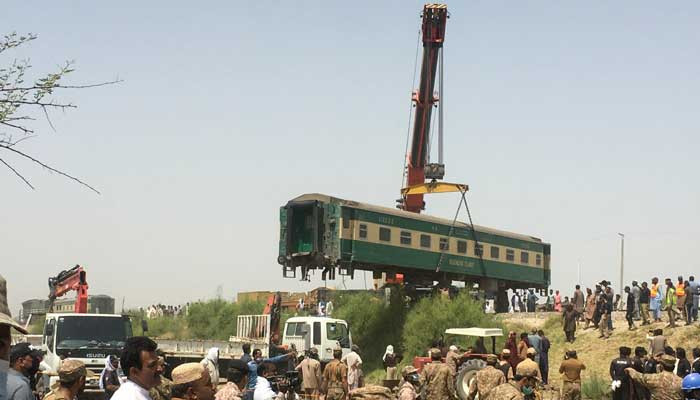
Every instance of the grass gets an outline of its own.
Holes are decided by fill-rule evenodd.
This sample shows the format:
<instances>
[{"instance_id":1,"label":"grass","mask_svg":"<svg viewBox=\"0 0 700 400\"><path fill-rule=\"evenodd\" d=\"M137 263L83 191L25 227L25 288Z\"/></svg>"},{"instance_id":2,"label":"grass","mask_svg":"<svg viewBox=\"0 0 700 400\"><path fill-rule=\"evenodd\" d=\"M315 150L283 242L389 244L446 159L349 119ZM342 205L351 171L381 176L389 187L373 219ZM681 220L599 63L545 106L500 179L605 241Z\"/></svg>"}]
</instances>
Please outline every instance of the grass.
<instances>
[{"instance_id":1,"label":"grass","mask_svg":"<svg viewBox=\"0 0 700 400\"><path fill-rule=\"evenodd\" d=\"M611 394L610 383L605 379L601 378L599 375L594 373L586 379L582 381L581 391L582 393L582 397L587 399L596 400L611 399Z\"/></svg>"}]
</instances>

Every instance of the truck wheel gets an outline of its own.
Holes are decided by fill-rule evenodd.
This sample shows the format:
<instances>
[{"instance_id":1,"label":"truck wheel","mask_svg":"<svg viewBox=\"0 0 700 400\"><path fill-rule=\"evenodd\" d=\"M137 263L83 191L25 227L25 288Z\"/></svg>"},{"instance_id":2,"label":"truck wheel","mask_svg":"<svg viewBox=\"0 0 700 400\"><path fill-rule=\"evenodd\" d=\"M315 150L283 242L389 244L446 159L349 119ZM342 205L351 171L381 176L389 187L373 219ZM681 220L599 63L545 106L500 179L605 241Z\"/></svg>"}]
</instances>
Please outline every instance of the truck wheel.
<instances>
[{"instance_id":1,"label":"truck wheel","mask_svg":"<svg viewBox=\"0 0 700 400\"><path fill-rule=\"evenodd\" d=\"M482 360L478 359L466 360L462 365L461 365L457 374L455 385L458 397L462 400L467 400L469 391L469 386L473 379L475 379L477 372L485 367L486 363Z\"/></svg>"}]
</instances>

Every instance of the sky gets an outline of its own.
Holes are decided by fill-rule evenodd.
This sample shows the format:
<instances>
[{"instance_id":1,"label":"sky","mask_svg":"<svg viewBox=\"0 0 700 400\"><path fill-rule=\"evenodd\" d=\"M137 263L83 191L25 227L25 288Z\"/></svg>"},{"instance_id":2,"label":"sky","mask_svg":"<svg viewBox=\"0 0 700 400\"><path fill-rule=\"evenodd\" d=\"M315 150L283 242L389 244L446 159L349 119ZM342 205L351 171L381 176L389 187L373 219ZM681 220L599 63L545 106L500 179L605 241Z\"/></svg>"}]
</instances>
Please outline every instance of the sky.
<instances>
[{"instance_id":1,"label":"sky","mask_svg":"<svg viewBox=\"0 0 700 400\"><path fill-rule=\"evenodd\" d=\"M278 208L300 194L314 192L390 207L399 196L422 3L414 1L356 2L93 2L49 3L9 0L0 18L2 32L35 33L40 37L25 47L0 55L0 65L30 57L34 75L53 71L66 60L74 60L76 69L67 82L81 84L121 79L121 84L59 93L57 99L76 103L78 109L50 114L55 131L40 117L34 125L40 135L22 143L22 149L100 189L100 196L26 161L4 155L38 188L31 191L8 170L0 170L0 272L8 280L10 305L15 314L23 300L47 296L46 278L77 263L86 267L91 293L112 295L127 307L180 303L214 297L220 287L225 299L250 290L309 290L323 284L318 274L310 283L283 278L276 260L279 235ZM625 281L700 273L696 242L700 227L698 172L700 81L700 2L596 1L583 2L469 1L448 3L450 13L445 42L445 180L470 184L469 203L475 224L536 236L552 244L552 287L568 291L579 281L586 286L605 278L619 285L620 232L625 234ZM427 198L427 214L452 218L459 201L458 195L444 194ZM328 282L328 286L365 287L362 278L351 282Z\"/></svg>"}]
</instances>

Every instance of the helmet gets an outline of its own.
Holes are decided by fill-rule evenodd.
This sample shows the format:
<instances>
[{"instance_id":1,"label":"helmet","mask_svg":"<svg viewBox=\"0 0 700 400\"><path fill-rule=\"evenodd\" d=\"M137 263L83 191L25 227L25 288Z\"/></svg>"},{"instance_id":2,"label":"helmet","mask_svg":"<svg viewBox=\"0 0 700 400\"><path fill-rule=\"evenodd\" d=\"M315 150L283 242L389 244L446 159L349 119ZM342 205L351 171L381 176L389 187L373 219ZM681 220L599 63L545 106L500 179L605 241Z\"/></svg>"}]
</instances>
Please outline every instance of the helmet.
<instances>
[{"instance_id":1,"label":"helmet","mask_svg":"<svg viewBox=\"0 0 700 400\"><path fill-rule=\"evenodd\" d=\"M696 373L692 373L683 378L682 383L682 390L687 390L700 389L700 374Z\"/></svg>"}]
</instances>

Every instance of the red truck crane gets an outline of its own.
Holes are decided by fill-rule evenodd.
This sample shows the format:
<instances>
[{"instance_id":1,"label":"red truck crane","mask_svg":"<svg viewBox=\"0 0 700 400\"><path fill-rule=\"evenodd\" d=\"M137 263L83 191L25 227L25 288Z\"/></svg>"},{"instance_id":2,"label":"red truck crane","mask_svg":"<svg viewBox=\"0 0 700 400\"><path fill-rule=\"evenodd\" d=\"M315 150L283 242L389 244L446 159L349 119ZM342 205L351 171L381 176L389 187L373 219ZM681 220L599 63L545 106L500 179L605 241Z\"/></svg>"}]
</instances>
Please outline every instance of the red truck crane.
<instances>
[{"instance_id":1,"label":"red truck crane","mask_svg":"<svg viewBox=\"0 0 700 400\"><path fill-rule=\"evenodd\" d=\"M49 306L48 311L52 312L55 299L65 294L70 291L76 291L77 293L74 308L74 313L87 313L88 299L88 285L86 279L86 272L79 264L74 267L60 272L57 276L48 278L48 283L50 291L49 296Z\"/></svg>"},{"instance_id":2,"label":"red truck crane","mask_svg":"<svg viewBox=\"0 0 700 400\"><path fill-rule=\"evenodd\" d=\"M439 138L439 163L429 163L429 145L432 112L439 99L434 93L436 77L441 61L441 57L445 35L446 21L448 17L447 6L443 4L426 4L423 9L422 16L422 31L423 53L419 87L413 92L412 97L415 107L415 112L408 164L405 172L406 176L407 187L402 192L402 197L399 201L399 208L411 212L419 213L425 208L424 195L420 189L414 193L406 189L424 186L427 179L436 182L444 177L444 164L442 164L442 134Z\"/></svg>"}]
</instances>

